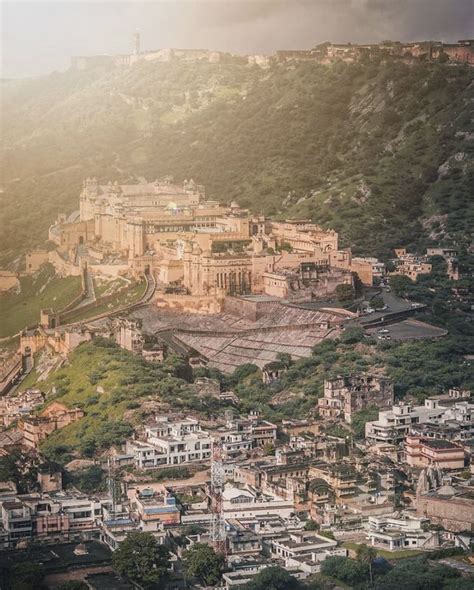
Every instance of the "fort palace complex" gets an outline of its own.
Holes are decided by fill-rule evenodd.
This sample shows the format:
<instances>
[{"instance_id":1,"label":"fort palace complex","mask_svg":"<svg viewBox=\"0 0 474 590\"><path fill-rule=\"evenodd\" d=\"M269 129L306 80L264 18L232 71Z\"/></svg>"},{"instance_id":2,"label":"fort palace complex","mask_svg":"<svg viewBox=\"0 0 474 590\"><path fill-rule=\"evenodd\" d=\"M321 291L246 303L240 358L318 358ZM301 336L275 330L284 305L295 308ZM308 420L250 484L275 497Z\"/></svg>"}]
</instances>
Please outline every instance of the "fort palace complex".
<instances>
[{"instance_id":1,"label":"fort palace complex","mask_svg":"<svg viewBox=\"0 0 474 590\"><path fill-rule=\"evenodd\" d=\"M325 230L306 220L273 221L262 216L254 216L234 202L228 206L206 199L204 187L189 179L178 185L169 176L154 182L129 185L110 183L102 186L94 179L86 179L81 193L79 210L68 217L61 215L49 231L49 238L58 246L49 258L60 274L79 274L85 266L89 271L111 275L154 275L158 287L157 304L163 307L178 307L190 310L214 312L221 310L226 296L260 295L294 301L302 301L329 294L340 284L352 284L355 271L364 283L371 284L377 269L377 260L352 258L350 250L338 250L338 233L332 230Z\"/></svg>"}]
</instances>

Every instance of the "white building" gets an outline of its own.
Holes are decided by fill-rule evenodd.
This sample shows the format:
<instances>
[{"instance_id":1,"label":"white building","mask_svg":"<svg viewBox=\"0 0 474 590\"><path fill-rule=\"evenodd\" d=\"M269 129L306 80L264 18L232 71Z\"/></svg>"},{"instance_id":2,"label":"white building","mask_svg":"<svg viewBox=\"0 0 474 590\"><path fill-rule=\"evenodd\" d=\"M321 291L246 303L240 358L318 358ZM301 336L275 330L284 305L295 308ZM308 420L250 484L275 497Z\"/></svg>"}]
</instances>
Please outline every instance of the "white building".
<instances>
[{"instance_id":1,"label":"white building","mask_svg":"<svg viewBox=\"0 0 474 590\"><path fill-rule=\"evenodd\" d=\"M463 432L461 437L466 439L474 436L474 403L464 401L462 402L457 402L452 406L447 409L442 418L441 423L446 425L458 427Z\"/></svg>"},{"instance_id":2,"label":"white building","mask_svg":"<svg viewBox=\"0 0 474 590\"><path fill-rule=\"evenodd\" d=\"M367 525L367 539L374 545L383 546L390 550L406 549L435 548L439 546L439 532L428 530L429 519L423 518L417 518L410 516L403 515L403 516L394 515L392 516L375 516L369 517Z\"/></svg>"},{"instance_id":3,"label":"white building","mask_svg":"<svg viewBox=\"0 0 474 590\"><path fill-rule=\"evenodd\" d=\"M279 496L272 494L259 492L250 485L244 488L230 487L226 487L223 492L223 503L224 517L227 519L236 519L250 517L270 515L275 515L284 518L288 518L294 514L295 509L293 503Z\"/></svg>"},{"instance_id":4,"label":"white building","mask_svg":"<svg viewBox=\"0 0 474 590\"><path fill-rule=\"evenodd\" d=\"M441 422L447 409L446 407L440 406L438 400L434 399L426 399L424 406L414 406L409 403L405 403L401 402L393 406L391 410L380 411L378 420L366 423L365 432L366 440L371 443L382 443L399 444L409 433L412 425L426 423L433 423L437 424Z\"/></svg>"},{"instance_id":5,"label":"white building","mask_svg":"<svg viewBox=\"0 0 474 590\"><path fill-rule=\"evenodd\" d=\"M145 441L129 440L126 444L126 453L133 455L136 466L140 468L151 468L163 465L176 465L189 462L209 460L211 456L212 439L208 432L202 430L197 420L190 418L177 421L173 421L167 418L158 419L157 424L145 428Z\"/></svg>"}]
</instances>

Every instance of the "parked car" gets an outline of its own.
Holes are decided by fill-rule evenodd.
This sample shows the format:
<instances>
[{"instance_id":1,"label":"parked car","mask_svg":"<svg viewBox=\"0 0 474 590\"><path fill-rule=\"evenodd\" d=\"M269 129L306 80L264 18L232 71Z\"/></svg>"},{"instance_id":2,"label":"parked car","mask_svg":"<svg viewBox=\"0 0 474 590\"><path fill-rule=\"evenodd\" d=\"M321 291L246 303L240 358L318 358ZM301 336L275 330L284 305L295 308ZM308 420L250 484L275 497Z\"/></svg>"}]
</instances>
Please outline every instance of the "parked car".
<instances>
[{"instance_id":1,"label":"parked car","mask_svg":"<svg viewBox=\"0 0 474 590\"><path fill-rule=\"evenodd\" d=\"M378 333L381 334L388 334L389 332L389 330L384 328L382 328L378 330Z\"/></svg>"}]
</instances>

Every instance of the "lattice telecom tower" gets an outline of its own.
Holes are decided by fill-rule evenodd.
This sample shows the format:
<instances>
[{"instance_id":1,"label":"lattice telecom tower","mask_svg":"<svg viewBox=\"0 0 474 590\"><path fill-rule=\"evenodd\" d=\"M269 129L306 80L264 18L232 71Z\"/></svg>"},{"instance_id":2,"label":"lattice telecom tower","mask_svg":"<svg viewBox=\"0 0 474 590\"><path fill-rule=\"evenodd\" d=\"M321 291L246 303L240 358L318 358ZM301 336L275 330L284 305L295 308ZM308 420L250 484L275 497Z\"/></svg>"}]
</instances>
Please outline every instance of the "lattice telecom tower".
<instances>
[{"instance_id":1,"label":"lattice telecom tower","mask_svg":"<svg viewBox=\"0 0 474 590\"><path fill-rule=\"evenodd\" d=\"M214 440L212 447L211 472L211 511L212 515L211 526L211 537L215 550L220 553L225 554L227 549L226 542L226 536L225 523L223 509L223 490L225 477L222 456L222 449L220 441Z\"/></svg>"}]
</instances>

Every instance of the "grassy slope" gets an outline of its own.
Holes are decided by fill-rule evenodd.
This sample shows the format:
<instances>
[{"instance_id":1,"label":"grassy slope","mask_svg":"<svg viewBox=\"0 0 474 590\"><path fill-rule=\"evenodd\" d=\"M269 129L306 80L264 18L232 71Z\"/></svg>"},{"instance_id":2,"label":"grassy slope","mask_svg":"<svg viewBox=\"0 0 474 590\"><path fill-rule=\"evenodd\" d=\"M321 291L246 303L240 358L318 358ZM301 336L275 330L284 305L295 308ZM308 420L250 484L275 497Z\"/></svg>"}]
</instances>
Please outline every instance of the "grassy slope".
<instances>
[{"instance_id":1,"label":"grassy slope","mask_svg":"<svg viewBox=\"0 0 474 590\"><path fill-rule=\"evenodd\" d=\"M55 310L59 310L64 307L81 293L81 277L74 277L60 278L55 276L53 267L46 265L37 274L20 278L21 294L12 293L4 295L0 298L0 337L11 336L26 326L38 323L41 309L50 307Z\"/></svg>"},{"instance_id":2,"label":"grassy slope","mask_svg":"<svg viewBox=\"0 0 474 590\"><path fill-rule=\"evenodd\" d=\"M139 300L144 294L146 292L147 286L146 282L137 282L125 291L116 295L111 299L104 303L100 304L93 308L86 311L76 310L78 311L68 318L68 323L80 321L93 317L105 312L131 304Z\"/></svg>"},{"instance_id":3,"label":"grassy slope","mask_svg":"<svg viewBox=\"0 0 474 590\"><path fill-rule=\"evenodd\" d=\"M6 230L0 245L8 259L13 236L21 236L25 247L36 241L59 210L75 208L82 178L94 174L102 180L117 177L125 180L141 174L151 178L170 172L180 179L192 177L206 185L210 197L226 200L237 199L243 205L275 215L305 215L340 231L343 245L353 245L358 253L386 255L390 248L401 243L419 245L431 230L438 239L465 239L473 213L469 191L473 180L472 143L467 134L474 130L468 107L472 98L472 69L434 64L351 65L319 66L315 64L276 67L268 71L236 65L143 63L126 70L57 73L41 79L5 84L7 122L3 158L6 180L3 212ZM26 208L21 220L16 214L18 203L29 203L34 194L38 206ZM449 159L452 168L438 180L437 168ZM29 221L39 229L35 236L26 230ZM425 231L420 223L430 217L432 225ZM464 154L462 161L453 160L454 154ZM449 215L435 220L434 214Z\"/></svg>"},{"instance_id":4,"label":"grassy slope","mask_svg":"<svg viewBox=\"0 0 474 590\"><path fill-rule=\"evenodd\" d=\"M185 386L185 381L175 377L175 369L171 367L151 364L105 340L98 339L93 342L84 344L77 348L71 356L66 366L49 376L47 380L37 384L44 391L48 393L47 405L56 400L70 407L81 407L85 412L85 417L73 424L52 434L42 445L42 449L47 455L64 462L70 457L70 453L74 451L81 456L90 456L96 450L104 449L113 444L120 444L126 435L131 433L132 427L130 423L122 421L126 410L134 409L144 398L166 401L171 396L178 397ZM104 393L97 393L97 387L103 388ZM140 417L135 417L139 424ZM57 392L53 394L53 386Z\"/></svg>"}]
</instances>

